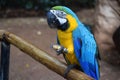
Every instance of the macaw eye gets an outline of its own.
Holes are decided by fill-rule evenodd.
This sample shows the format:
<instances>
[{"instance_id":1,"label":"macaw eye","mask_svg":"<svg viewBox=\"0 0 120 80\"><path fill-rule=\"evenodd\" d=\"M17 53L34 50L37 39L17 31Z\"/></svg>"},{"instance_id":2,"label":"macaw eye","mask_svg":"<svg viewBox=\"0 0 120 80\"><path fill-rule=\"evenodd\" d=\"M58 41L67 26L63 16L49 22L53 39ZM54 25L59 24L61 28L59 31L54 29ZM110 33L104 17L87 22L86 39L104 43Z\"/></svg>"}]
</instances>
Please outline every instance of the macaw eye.
<instances>
[{"instance_id":1,"label":"macaw eye","mask_svg":"<svg viewBox=\"0 0 120 80\"><path fill-rule=\"evenodd\" d=\"M66 18L66 13L62 11L58 11L57 14L58 17L62 18Z\"/></svg>"},{"instance_id":2,"label":"macaw eye","mask_svg":"<svg viewBox=\"0 0 120 80\"><path fill-rule=\"evenodd\" d=\"M57 16L55 17L64 18L65 20L66 16L66 13L62 11L58 10L49 10L55 15Z\"/></svg>"}]
</instances>

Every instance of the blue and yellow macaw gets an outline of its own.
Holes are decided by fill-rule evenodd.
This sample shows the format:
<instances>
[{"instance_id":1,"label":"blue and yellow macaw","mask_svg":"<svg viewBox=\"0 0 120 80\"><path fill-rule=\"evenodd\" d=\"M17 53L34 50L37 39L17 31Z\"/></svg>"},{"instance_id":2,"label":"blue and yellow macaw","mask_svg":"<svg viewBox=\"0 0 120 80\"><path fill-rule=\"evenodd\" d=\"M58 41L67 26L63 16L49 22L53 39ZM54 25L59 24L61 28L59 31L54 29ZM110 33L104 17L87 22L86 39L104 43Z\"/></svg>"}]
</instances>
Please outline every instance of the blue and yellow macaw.
<instances>
[{"instance_id":1,"label":"blue and yellow macaw","mask_svg":"<svg viewBox=\"0 0 120 80\"><path fill-rule=\"evenodd\" d=\"M92 77L96 80L99 80L100 75L98 61L97 55L98 57L98 52L96 42L93 35L92 34L85 26L86 25L82 24L74 12L70 9L64 6L56 6L52 8L51 8L47 14L47 18L48 24L50 27L51 28L57 28L57 40L60 47L61 48L59 48L55 50L59 53L57 54L63 54L66 61L68 65L77 65L77 68L79 65L79 70L80 68L83 72Z\"/></svg>"}]
</instances>

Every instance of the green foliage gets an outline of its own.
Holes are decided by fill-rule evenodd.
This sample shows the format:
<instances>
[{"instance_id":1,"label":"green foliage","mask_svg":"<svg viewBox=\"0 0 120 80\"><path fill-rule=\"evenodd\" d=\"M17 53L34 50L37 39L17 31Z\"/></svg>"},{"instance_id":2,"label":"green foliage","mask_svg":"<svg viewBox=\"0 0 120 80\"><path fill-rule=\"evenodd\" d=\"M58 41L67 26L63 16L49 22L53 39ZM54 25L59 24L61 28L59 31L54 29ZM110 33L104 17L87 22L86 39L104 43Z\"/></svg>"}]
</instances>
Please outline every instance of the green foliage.
<instances>
[{"instance_id":1,"label":"green foliage","mask_svg":"<svg viewBox=\"0 0 120 80\"><path fill-rule=\"evenodd\" d=\"M39 0L39 1L41 5L40 7L45 10L48 11L46 10L50 10L48 9L56 5L63 5L65 0Z\"/></svg>"},{"instance_id":2,"label":"green foliage","mask_svg":"<svg viewBox=\"0 0 120 80\"><path fill-rule=\"evenodd\" d=\"M94 6L96 4L97 0L76 0L83 5L92 6Z\"/></svg>"},{"instance_id":3,"label":"green foliage","mask_svg":"<svg viewBox=\"0 0 120 80\"><path fill-rule=\"evenodd\" d=\"M32 9L39 10L37 9L45 10L45 11L52 7L56 5L63 5L70 4L70 6L73 2L76 3L80 3L80 6L82 4L86 6L92 5L96 3L94 2L97 0L0 0L0 8L6 8L4 7L9 8L23 8L28 10Z\"/></svg>"}]
</instances>

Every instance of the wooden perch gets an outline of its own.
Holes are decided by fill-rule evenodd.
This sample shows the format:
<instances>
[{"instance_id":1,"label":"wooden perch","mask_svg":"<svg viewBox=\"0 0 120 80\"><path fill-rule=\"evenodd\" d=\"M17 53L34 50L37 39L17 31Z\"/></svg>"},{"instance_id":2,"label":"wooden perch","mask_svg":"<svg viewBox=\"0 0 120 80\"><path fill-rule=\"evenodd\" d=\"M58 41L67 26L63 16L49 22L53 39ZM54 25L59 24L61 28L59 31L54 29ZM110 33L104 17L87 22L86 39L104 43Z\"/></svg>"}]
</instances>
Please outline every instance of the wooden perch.
<instances>
[{"instance_id":1,"label":"wooden perch","mask_svg":"<svg viewBox=\"0 0 120 80\"><path fill-rule=\"evenodd\" d=\"M63 76L64 72L67 67L64 63L53 57L42 51L38 48L29 43L17 36L13 34L3 30L0 30L0 39L1 39L3 34L5 34L6 40L18 48L22 51L30 56L44 65L53 71L57 73L62 76ZM75 69L72 70L68 73L67 78L69 80L92 80L94 79L90 77L79 71Z\"/></svg>"}]
</instances>

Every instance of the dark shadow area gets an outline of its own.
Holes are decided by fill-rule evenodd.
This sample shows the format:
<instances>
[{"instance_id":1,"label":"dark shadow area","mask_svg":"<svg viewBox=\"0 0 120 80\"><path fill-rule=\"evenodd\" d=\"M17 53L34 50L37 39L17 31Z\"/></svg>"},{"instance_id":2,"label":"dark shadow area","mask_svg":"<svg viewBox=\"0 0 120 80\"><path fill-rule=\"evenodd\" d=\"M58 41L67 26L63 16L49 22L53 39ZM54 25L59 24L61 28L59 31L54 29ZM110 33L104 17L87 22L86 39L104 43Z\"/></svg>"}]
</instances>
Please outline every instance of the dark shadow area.
<instances>
[{"instance_id":1,"label":"dark shadow area","mask_svg":"<svg viewBox=\"0 0 120 80\"><path fill-rule=\"evenodd\" d=\"M58 5L66 6L70 8L75 12L88 8L94 8L95 5L97 0L86 0L82 1L78 0L77 1L71 0L73 1L61 0L28 0L30 1L24 0L19 0L21 1L17 0L0 0L0 18L4 18L19 17L35 17L42 16L42 17L46 16L46 11L47 11L52 7Z\"/></svg>"}]
</instances>

